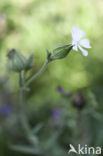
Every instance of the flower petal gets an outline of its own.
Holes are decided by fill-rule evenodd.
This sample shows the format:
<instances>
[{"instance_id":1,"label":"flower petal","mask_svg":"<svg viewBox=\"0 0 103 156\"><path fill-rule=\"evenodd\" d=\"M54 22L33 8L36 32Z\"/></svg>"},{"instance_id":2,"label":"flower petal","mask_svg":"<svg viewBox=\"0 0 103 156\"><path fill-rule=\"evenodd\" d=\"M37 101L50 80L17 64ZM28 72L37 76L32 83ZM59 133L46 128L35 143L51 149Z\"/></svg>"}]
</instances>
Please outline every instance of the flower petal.
<instances>
[{"instance_id":1,"label":"flower petal","mask_svg":"<svg viewBox=\"0 0 103 156\"><path fill-rule=\"evenodd\" d=\"M73 50L78 51L78 48L76 44L74 47L73 45Z\"/></svg>"},{"instance_id":2,"label":"flower petal","mask_svg":"<svg viewBox=\"0 0 103 156\"><path fill-rule=\"evenodd\" d=\"M84 31L79 29L77 26L73 26L71 31L73 40L78 41L84 36L85 36L85 35Z\"/></svg>"},{"instance_id":3,"label":"flower petal","mask_svg":"<svg viewBox=\"0 0 103 156\"><path fill-rule=\"evenodd\" d=\"M81 46L87 48L91 48L90 43L91 42L87 39L84 39L79 41L80 45Z\"/></svg>"},{"instance_id":4,"label":"flower petal","mask_svg":"<svg viewBox=\"0 0 103 156\"><path fill-rule=\"evenodd\" d=\"M72 43L73 46L78 45L78 42L73 40Z\"/></svg>"},{"instance_id":5,"label":"flower petal","mask_svg":"<svg viewBox=\"0 0 103 156\"><path fill-rule=\"evenodd\" d=\"M88 55L88 51L84 49L80 46L79 47L79 48L84 56L87 56Z\"/></svg>"}]
</instances>

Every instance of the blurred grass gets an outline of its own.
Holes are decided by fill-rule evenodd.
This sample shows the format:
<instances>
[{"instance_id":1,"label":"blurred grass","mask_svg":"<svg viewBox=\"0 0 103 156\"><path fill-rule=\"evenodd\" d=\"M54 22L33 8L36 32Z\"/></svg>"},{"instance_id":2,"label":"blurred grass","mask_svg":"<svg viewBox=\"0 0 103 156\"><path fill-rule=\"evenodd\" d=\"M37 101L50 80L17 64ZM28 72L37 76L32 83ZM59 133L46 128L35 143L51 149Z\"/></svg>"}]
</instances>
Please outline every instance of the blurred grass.
<instances>
[{"instance_id":1,"label":"blurred grass","mask_svg":"<svg viewBox=\"0 0 103 156\"><path fill-rule=\"evenodd\" d=\"M0 11L1 15L5 15L4 23L5 27L0 23L0 29L5 28L2 32L0 39L0 72L1 77L9 75L11 82L11 88L15 89L17 86L17 79L16 74L7 73L7 60L6 56L8 49L15 48L21 51L23 55L28 56L33 51L35 55L34 60L34 71L37 71L43 63L46 55L46 49L51 51L54 46L59 43L71 41L71 37L70 30L73 25L77 25L86 32L87 36L85 36L91 40L92 49L90 49L88 57L84 57L79 53L72 51L66 59L59 61L54 62L50 64L48 68L45 72L40 78L40 80L36 80L36 84L34 81L32 84L32 89L30 95L31 101L35 99L35 103L52 98L53 98L54 102L59 96L56 92L56 86L61 85L70 90L74 90L90 86L103 85L102 73L103 59L103 55L102 51L103 47L103 30L103 1L101 0L67 0L21 0L0 0Z\"/></svg>"}]
</instances>

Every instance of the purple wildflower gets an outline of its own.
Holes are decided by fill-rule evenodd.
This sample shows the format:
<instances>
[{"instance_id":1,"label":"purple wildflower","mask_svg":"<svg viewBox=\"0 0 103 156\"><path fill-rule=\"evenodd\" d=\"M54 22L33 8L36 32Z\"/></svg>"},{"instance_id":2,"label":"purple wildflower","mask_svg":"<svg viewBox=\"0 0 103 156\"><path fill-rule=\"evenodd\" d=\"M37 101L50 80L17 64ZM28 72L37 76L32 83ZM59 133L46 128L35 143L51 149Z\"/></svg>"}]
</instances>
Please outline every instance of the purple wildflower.
<instances>
[{"instance_id":1,"label":"purple wildflower","mask_svg":"<svg viewBox=\"0 0 103 156\"><path fill-rule=\"evenodd\" d=\"M66 92L60 85L59 87L58 85L57 90L61 95L65 97L69 97L73 95L72 94L70 91Z\"/></svg>"},{"instance_id":2,"label":"purple wildflower","mask_svg":"<svg viewBox=\"0 0 103 156\"><path fill-rule=\"evenodd\" d=\"M52 116L55 117L59 117L60 115L60 110L57 108L53 108L52 111Z\"/></svg>"},{"instance_id":3,"label":"purple wildflower","mask_svg":"<svg viewBox=\"0 0 103 156\"><path fill-rule=\"evenodd\" d=\"M11 112L12 111L11 106L6 104L6 105L1 106L1 114L5 116L9 115Z\"/></svg>"},{"instance_id":4,"label":"purple wildflower","mask_svg":"<svg viewBox=\"0 0 103 156\"><path fill-rule=\"evenodd\" d=\"M59 87L58 85L57 90L59 93L63 93L64 91L62 87L60 85Z\"/></svg>"}]
</instances>

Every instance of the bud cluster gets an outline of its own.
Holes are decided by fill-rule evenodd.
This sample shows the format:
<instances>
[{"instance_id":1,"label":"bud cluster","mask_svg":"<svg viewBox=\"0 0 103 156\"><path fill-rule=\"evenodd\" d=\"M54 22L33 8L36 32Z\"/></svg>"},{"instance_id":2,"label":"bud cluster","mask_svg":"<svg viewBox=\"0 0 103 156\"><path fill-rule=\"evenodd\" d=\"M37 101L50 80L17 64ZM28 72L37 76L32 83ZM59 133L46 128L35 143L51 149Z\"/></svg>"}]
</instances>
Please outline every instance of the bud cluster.
<instances>
[{"instance_id":1,"label":"bud cluster","mask_svg":"<svg viewBox=\"0 0 103 156\"><path fill-rule=\"evenodd\" d=\"M7 55L9 59L8 64L10 70L16 72L21 72L22 70L29 71L27 70L31 69L33 61L33 55L32 54L26 59L24 56L14 49L11 49L8 54L9 55Z\"/></svg>"}]
</instances>

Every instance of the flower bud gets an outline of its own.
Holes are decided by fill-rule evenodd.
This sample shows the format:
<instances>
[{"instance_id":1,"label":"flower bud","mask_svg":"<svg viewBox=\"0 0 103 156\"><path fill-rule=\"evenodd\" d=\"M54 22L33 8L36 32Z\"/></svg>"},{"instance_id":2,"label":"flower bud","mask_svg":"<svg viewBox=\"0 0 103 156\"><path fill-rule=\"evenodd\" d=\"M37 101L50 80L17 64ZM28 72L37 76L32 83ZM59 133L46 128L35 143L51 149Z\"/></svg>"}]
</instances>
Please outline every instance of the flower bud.
<instances>
[{"instance_id":1,"label":"flower bud","mask_svg":"<svg viewBox=\"0 0 103 156\"><path fill-rule=\"evenodd\" d=\"M26 72L27 71L31 69L33 65L33 54L29 54L31 55L26 59L25 67Z\"/></svg>"},{"instance_id":2,"label":"flower bud","mask_svg":"<svg viewBox=\"0 0 103 156\"><path fill-rule=\"evenodd\" d=\"M23 56L18 52L14 49L13 49L9 51L8 55L7 55L9 59L9 64L8 62L9 69L15 72L20 72L25 69L25 67L26 59L23 57L25 56Z\"/></svg>"},{"instance_id":3,"label":"flower bud","mask_svg":"<svg viewBox=\"0 0 103 156\"><path fill-rule=\"evenodd\" d=\"M52 52L51 57L52 60L61 59L65 58L69 53L71 50L73 46L71 45L73 44L66 43L64 44L60 44L56 46L53 50L53 54Z\"/></svg>"},{"instance_id":4,"label":"flower bud","mask_svg":"<svg viewBox=\"0 0 103 156\"><path fill-rule=\"evenodd\" d=\"M72 101L73 106L79 110L81 110L85 107L86 103L86 100L82 92L80 90L77 94L77 96L76 94Z\"/></svg>"}]
</instances>

